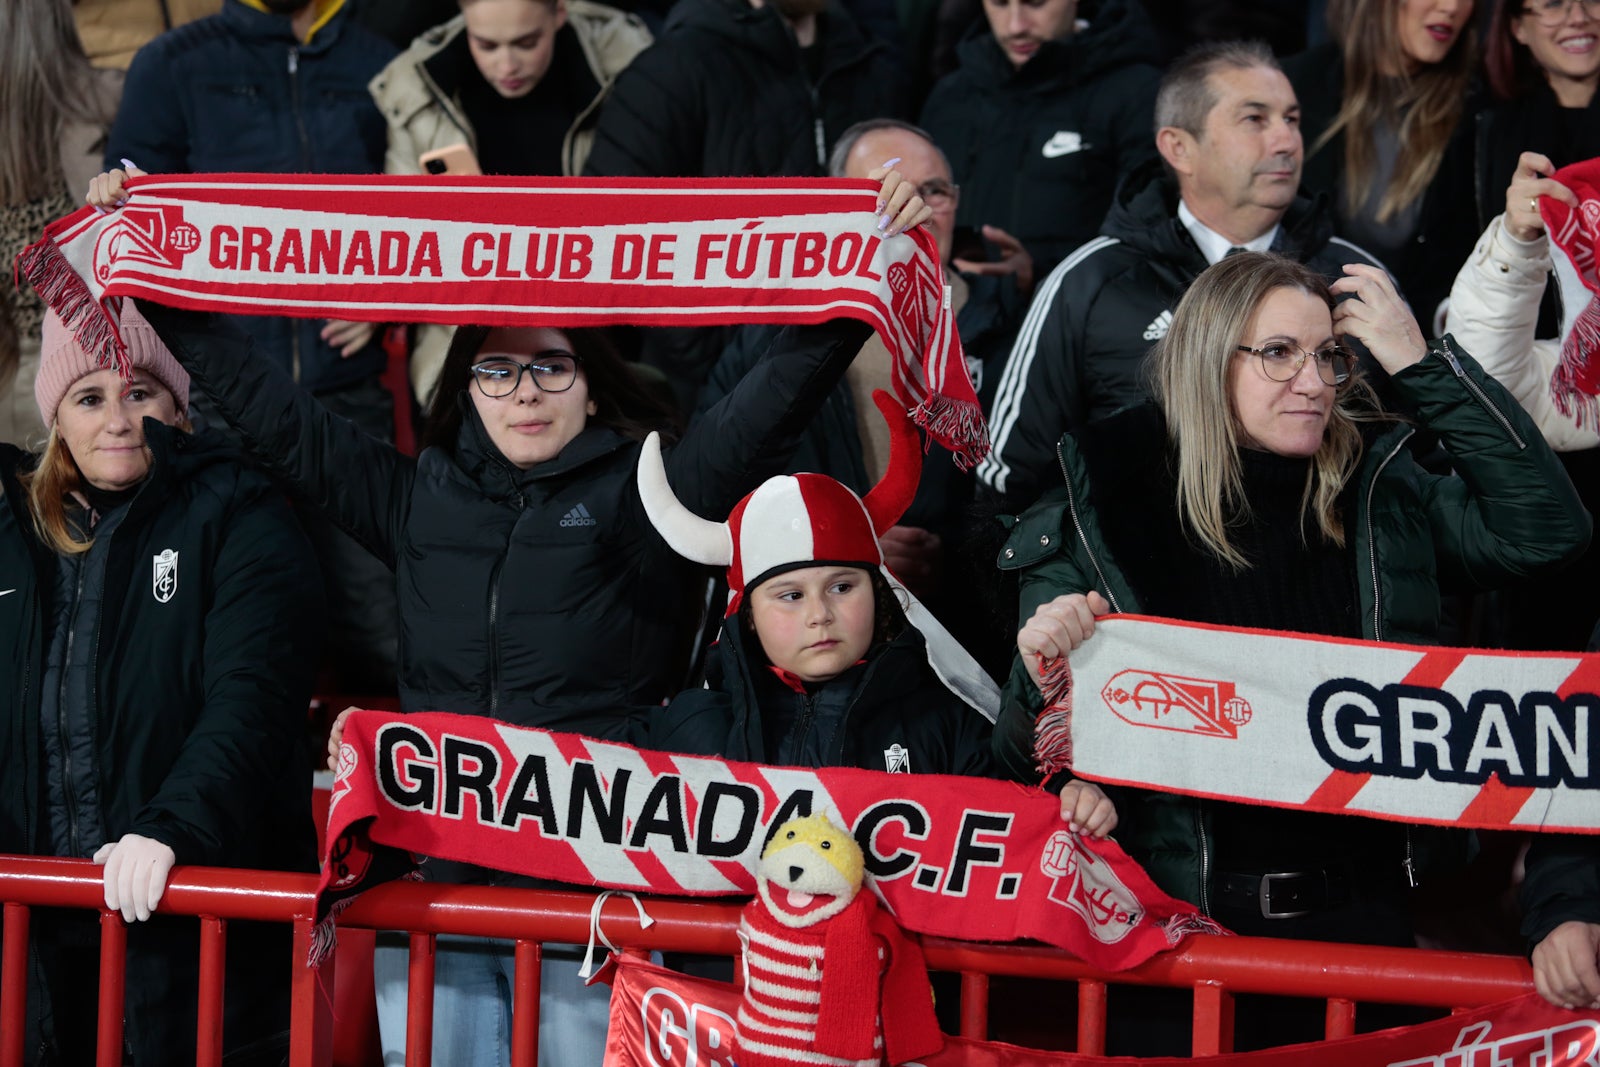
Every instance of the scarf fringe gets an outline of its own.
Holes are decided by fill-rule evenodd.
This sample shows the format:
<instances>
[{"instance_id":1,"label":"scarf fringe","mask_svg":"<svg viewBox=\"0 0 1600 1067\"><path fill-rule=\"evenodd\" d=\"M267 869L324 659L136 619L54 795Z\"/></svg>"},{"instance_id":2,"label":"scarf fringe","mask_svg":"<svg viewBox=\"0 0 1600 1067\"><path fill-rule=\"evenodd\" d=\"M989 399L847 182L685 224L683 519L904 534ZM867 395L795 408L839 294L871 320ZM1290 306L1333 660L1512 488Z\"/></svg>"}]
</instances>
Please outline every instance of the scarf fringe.
<instances>
[{"instance_id":1,"label":"scarf fringe","mask_svg":"<svg viewBox=\"0 0 1600 1067\"><path fill-rule=\"evenodd\" d=\"M337 918L362 895L359 891L332 901L326 914L313 926L307 960L307 967L316 968L329 959L337 948ZM421 882L423 878L420 871L410 870L395 880Z\"/></svg>"},{"instance_id":2,"label":"scarf fringe","mask_svg":"<svg viewBox=\"0 0 1600 1067\"><path fill-rule=\"evenodd\" d=\"M1213 920L1198 913L1191 913L1178 914L1156 923L1167 939L1169 946L1175 946L1188 936L1195 934L1203 934L1223 936L1231 936L1231 932Z\"/></svg>"},{"instance_id":3,"label":"scarf fringe","mask_svg":"<svg viewBox=\"0 0 1600 1067\"><path fill-rule=\"evenodd\" d=\"M89 287L52 239L47 237L25 248L15 261L14 272L26 278L43 301L57 312L80 345L96 359L100 366L115 369L125 381L132 378L132 364L112 314L96 300Z\"/></svg>"},{"instance_id":4,"label":"scarf fringe","mask_svg":"<svg viewBox=\"0 0 1600 1067\"><path fill-rule=\"evenodd\" d=\"M1060 771L1070 769L1072 762L1071 720L1072 716L1072 676L1066 656L1041 663L1039 688L1044 699L1044 707L1035 722L1035 766L1042 776L1047 779Z\"/></svg>"},{"instance_id":5,"label":"scarf fringe","mask_svg":"<svg viewBox=\"0 0 1600 1067\"><path fill-rule=\"evenodd\" d=\"M942 442L949 442L957 466L964 471L970 471L990 453L990 446L986 425L979 405L944 394L931 392L913 412L914 422ZM959 362L961 358L958 352L954 358Z\"/></svg>"}]
</instances>

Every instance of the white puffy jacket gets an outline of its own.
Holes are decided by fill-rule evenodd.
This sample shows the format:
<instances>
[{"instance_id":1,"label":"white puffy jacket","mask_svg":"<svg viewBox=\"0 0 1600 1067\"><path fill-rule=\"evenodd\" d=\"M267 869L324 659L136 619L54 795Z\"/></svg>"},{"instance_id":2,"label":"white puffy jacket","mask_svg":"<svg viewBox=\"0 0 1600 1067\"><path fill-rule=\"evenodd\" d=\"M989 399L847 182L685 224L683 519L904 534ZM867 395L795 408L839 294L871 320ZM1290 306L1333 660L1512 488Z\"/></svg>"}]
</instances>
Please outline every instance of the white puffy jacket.
<instances>
[{"instance_id":1,"label":"white puffy jacket","mask_svg":"<svg viewBox=\"0 0 1600 1067\"><path fill-rule=\"evenodd\" d=\"M1502 214L1494 219L1480 238L1471 257L1456 276L1449 302L1448 326L1457 341L1476 358L1484 370L1498 379L1533 419L1554 451L1573 451L1600 446L1600 432L1582 427L1556 408L1550 389L1551 376L1559 361L1561 344L1556 339L1534 339L1541 300L1552 264L1548 237L1525 243L1505 230ZM1563 314L1563 328L1571 317Z\"/></svg>"}]
</instances>

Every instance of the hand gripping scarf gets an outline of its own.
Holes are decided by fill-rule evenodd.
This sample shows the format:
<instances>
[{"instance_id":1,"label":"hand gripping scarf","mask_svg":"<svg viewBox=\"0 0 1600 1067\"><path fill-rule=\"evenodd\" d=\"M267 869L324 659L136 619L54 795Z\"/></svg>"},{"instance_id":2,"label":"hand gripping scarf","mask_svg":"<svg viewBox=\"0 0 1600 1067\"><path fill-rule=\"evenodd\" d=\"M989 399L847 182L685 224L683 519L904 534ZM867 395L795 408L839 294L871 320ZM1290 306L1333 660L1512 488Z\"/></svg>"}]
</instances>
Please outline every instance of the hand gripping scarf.
<instances>
[{"instance_id":1,"label":"hand gripping scarf","mask_svg":"<svg viewBox=\"0 0 1600 1067\"><path fill-rule=\"evenodd\" d=\"M150 176L129 181L127 207L105 215L87 207L55 223L18 258L17 268L105 364L126 372L126 354L104 302L131 295L194 310L376 321L564 326L614 325L695 326L750 322L813 323L844 315L872 324L893 356L892 389L919 424L969 468L988 451L986 431L964 360L934 239L922 228L888 239L875 230L875 182L799 179L627 180L235 175Z\"/></svg>"},{"instance_id":2,"label":"hand gripping scarf","mask_svg":"<svg viewBox=\"0 0 1600 1067\"><path fill-rule=\"evenodd\" d=\"M1540 197L1539 210L1553 245L1566 256L1578 280L1591 295L1585 307L1567 309L1560 359L1551 379L1551 394L1558 410L1581 427L1600 428L1600 279L1596 267L1596 254L1600 247L1600 160L1589 160L1558 169L1553 177L1576 193L1580 205L1575 209L1550 197ZM1571 291L1583 292L1575 286L1563 285L1563 297ZM1562 264L1557 271L1570 280Z\"/></svg>"}]
</instances>

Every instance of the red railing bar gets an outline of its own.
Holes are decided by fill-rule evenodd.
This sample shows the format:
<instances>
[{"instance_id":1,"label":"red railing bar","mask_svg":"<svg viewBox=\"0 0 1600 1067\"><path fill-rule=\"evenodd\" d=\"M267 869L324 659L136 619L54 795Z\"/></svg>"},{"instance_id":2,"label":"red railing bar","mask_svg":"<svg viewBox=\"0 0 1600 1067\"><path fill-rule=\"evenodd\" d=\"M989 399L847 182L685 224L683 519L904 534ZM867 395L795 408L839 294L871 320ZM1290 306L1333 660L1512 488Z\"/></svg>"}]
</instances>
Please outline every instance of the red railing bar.
<instances>
[{"instance_id":1,"label":"red railing bar","mask_svg":"<svg viewBox=\"0 0 1600 1067\"><path fill-rule=\"evenodd\" d=\"M518 940L515 947L512 1022L511 1067L536 1067L538 1061L539 1005L541 986L542 947L537 941Z\"/></svg>"},{"instance_id":2,"label":"red railing bar","mask_svg":"<svg viewBox=\"0 0 1600 1067\"><path fill-rule=\"evenodd\" d=\"M96 1067L121 1067L123 1059L123 1011L125 987L126 947L127 925L119 912L103 910L104 892L102 884L99 901L102 906L100 917L101 936L99 962Z\"/></svg>"},{"instance_id":3,"label":"red railing bar","mask_svg":"<svg viewBox=\"0 0 1600 1067\"><path fill-rule=\"evenodd\" d=\"M1118 983L1206 988L1216 1011L1212 1044L1222 1045L1221 990L1343 1001L1365 1000L1453 1008L1494 1002L1531 991L1531 971L1521 958L1435 951L1239 938L1193 937L1178 950L1157 957L1136 968L1110 976L1059 950L1042 945L969 943L932 938L923 941L928 964L935 970L1094 983L1110 978ZM339 916L343 926L582 944L587 940L594 894L398 882L371 889ZM312 875L182 867L173 878L159 912L295 923L297 962L306 959L316 879ZM81 860L0 856L0 900L6 901L6 953L0 1020L21 1015L19 983L14 980L16 946L27 940L11 936L12 926L27 921L27 904L99 909L104 901L100 868ZM645 904L656 923L641 931L634 908L624 900L607 901L604 919L612 939L630 948L736 955L739 904L651 897ZM328 1006L331 966L320 976L296 965L293 1067L324 1067L332 1051ZM1080 1050L1089 1051L1103 1041L1103 1008L1084 1013L1081 1006L1103 1001L1104 989L1080 988ZM0 1041L0 1067L16 1043L15 1026L4 1026L6 1038ZM109 941L122 937L121 917L103 912ZM1328 1004L1328 1026L1345 1026L1345 1006ZM963 1008L963 1026L979 1012L977 1004Z\"/></svg>"},{"instance_id":4,"label":"red railing bar","mask_svg":"<svg viewBox=\"0 0 1600 1067\"><path fill-rule=\"evenodd\" d=\"M1107 987L1104 981L1085 980L1078 982L1077 1052L1088 1055L1103 1055L1105 1050L1106 1030Z\"/></svg>"},{"instance_id":5,"label":"red railing bar","mask_svg":"<svg viewBox=\"0 0 1600 1067\"><path fill-rule=\"evenodd\" d=\"M989 975L974 971L962 971L960 977L961 996L959 1029L961 1036L982 1040L988 1037L989 1001Z\"/></svg>"},{"instance_id":6,"label":"red railing bar","mask_svg":"<svg viewBox=\"0 0 1600 1067\"><path fill-rule=\"evenodd\" d=\"M0 955L0 1067L21 1067L24 1047L27 946L29 941L30 911L25 905L4 903L0 940L3 944L3 951Z\"/></svg>"},{"instance_id":7,"label":"red railing bar","mask_svg":"<svg viewBox=\"0 0 1600 1067\"><path fill-rule=\"evenodd\" d=\"M433 1016L436 938L432 933L413 932L409 939L406 1043L406 1067L430 1067L433 1030Z\"/></svg>"},{"instance_id":8,"label":"red railing bar","mask_svg":"<svg viewBox=\"0 0 1600 1067\"><path fill-rule=\"evenodd\" d=\"M1325 1023L1325 1038L1332 1039L1353 1036L1355 1032L1356 1004L1352 999L1332 997L1327 1000Z\"/></svg>"},{"instance_id":9,"label":"red railing bar","mask_svg":"<svg viewBox=\"0 0 1600 1067\"><path fill-rule=\"evenodd\" d=\"M1517 957L1406 948L1318 943L1262 938L1195 936L1178 948L1114 976L1116 983L1186 987L1209 980L1239 993L1261 993L1322 999L1332 996L1445 1008L1492 1003L1533 991L1529 963ZM988 973L1062 981L1107 978L1106 973L1060 950L1040 945L966 943L933 938L924 940L924 954L934 970L980 969Z\"/></svg>"},{"instance_id":10,"label":"red railing bar","mask_svg":"<svg viewBox=\"0 0 1600 1067\"><path fill-rule=\"evenodd\" d=\"M1220 983L1200 982L1194 985L1192 1055L1199 1057L1219 1054L1233 1050L1234 997L1232 993Z\"/></svg>"},{"instance_id":11,"label":"red railing bar","mask_svg":"<svg viewBox=\"0 0 1600 1067\"><path fill-rule=\"evenodd\" d=\"M226 927L225 921L204 915L200 920L200 937L198 971L199 995L196 1054L198 1067L220 1067L223 1047L223 998ZM282 966L282 961L273 961L271 966Z\"/></svg>"},{"instance_id":12,"label":"red railing bar","mask_svg":"<svg viewBox=\"0 0 1600 1067\"><path fill-rule=\"evenodd\" d=\"M331 1003L336 973L335 961L332 952L317 970L303 965L309 958L313 940L314 924L302 917L293 923L293 957L291 963L291 1041L289 1067L330 1067L332 1061L333 1025Z\"/></svg>"}]
</instances>

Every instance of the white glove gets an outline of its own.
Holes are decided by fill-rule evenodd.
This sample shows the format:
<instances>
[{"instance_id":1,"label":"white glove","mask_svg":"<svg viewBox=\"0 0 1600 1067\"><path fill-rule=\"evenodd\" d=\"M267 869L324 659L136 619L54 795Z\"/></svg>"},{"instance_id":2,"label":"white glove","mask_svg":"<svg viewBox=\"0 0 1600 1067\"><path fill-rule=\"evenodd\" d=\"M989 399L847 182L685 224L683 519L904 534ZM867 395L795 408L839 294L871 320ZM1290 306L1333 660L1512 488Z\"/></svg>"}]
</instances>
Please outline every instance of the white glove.
<instances>
[{"instance_id":1,"label":"white glove","mask_svg":"<svg viewBox=\"0 0 1600 1067\"><path fill-rule=\"evenodd\" d=\"M100 847L92 858L93 862L105 865L104 882L104 897L106 908L115 911L120 910L126 922L147 920L157 906L166 888L168 874L175 863L175 854L169 846L153 839L130 833L115 842L108 842Z\"/></svg>"}]
</instances>

